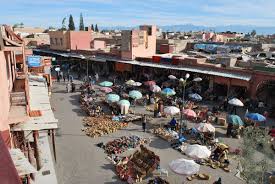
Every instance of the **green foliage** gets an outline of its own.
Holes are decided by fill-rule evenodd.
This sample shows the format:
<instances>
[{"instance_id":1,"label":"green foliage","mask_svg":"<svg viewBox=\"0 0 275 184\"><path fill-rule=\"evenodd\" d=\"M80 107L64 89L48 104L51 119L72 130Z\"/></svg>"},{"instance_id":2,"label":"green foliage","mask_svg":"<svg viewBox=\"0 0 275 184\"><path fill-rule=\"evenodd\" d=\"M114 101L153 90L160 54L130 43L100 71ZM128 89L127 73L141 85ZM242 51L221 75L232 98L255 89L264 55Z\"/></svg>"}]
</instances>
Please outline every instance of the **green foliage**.
<instances>
[{"instance_id":1,"label":"green foliage","mask_svg":"<svg viewBox=\"0 0 275 184\"><path fill-rule=\"evenodd\" d=\"M240 162L243 168L243 171L241 172L241 176L245 179L248 184L263 184L264 182L264 176L266 172L270 170L272 161L274 158L274 156L271 149L269 141L270 141L270 138L266 130L261 128L255 127L248 127L244 130L242 150L242 154L240 158Z\"/></svg>"},{"instance_id":2,"label":"green foliage","mask_svg":"<svg viewBox=\"0 0 275 184\"><path fill-rule=\"evenodd\" d=\"M91 26L91 30L94 31L95 31L93 23Z\"/></svg>"},{"instance_id":3,"label":"green foliage","mask_svg":"<svg viewBox=\"0 0 275 184\"><path fill-rule=\"evenodd\" d=\"M83 16L81 12L80 17L79 30L82 31L84 31L84 25Z\"/></svg>"},{"instance_id":4,"label":"green foliage","mask_svg":"<svg viewBox=\"0 0 275 184\"><path fill-rule=\"evenodd\" d=\"M95 32L99 32L99 30L97 24L95 26Z\"/></svg>"},{"instance_id":5,"label":"green foliage","mask_svg":"<svg viewBox=\"0 0 275 184\"><path fill-rule=\"evenodd\" d=\"M24 27L24 23L22 21L21 23L17 23L13 25L13 28L23 28Z\"/></svg>"},{"instance_id":6,"label":"green foliage","mask_svg":"<svg viewBox=\"0 0 275 184\"><path fill-rule=\"evenodd\" d=\"M74 21L72 15L70 15L69 20L68 30L75 30L75 26Z\"/></svg>"},{"instance_id":7,"label":"green foliage","mask_svg":"<svg viewBox=\"0 0 275 184\"><path fill-rule=\"evenodd\" d=\"M62 21L62 28L59 30L64 31L66 30L66 17L64 17Z\"/></svg>"},{"instance_id":8,"label":"green foliage","mask_svg":"<svg viewBox=\"0 0 275 184\"><path fill-rule=\"evenodd\" d=\"M255 37L257 33L256 34L256 30L252 30L251 35L251 36Z\"/></svg>"}]
</instances>

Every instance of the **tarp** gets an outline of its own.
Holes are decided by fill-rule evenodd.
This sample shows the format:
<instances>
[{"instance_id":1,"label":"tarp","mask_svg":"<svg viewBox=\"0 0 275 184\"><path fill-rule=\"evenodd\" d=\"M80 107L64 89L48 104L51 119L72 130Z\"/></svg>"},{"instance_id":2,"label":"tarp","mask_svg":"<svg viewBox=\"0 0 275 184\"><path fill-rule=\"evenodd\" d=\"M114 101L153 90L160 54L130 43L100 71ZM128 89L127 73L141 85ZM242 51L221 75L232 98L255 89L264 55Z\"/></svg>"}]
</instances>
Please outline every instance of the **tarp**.
<instances>
[{"instance_id":1,"label":"tarp","mask_svg":"<svg viewBox=\"0 0 275 184\"><path fill-rule=\"evenodd\" d=\"M37 67L41 66L41 56L27 56L27 60L26 58L29 67Z\"/></svg>"}]
</instances>

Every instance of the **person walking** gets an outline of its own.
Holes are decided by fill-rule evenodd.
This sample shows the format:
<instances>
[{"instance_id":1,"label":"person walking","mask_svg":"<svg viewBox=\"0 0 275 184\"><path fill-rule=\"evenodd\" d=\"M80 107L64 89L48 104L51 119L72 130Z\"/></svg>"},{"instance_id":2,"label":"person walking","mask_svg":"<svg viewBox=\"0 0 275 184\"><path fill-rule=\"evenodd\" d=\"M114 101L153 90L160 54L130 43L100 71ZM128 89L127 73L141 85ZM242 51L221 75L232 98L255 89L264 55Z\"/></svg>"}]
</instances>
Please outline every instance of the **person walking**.
<instances>
[{"instance_id":1,"label":"person walking","mask_svg":"<svg viewBox=\"0 0 275 184\"><path fill-rule=\"evenodd\" d=\"M146 131L146 127L147 121L146 115L144 115L143 118L142 126L143 130L144 133Z\"/></svg>"},{"instance_id":2,"label":"person walking","mask_svg":"<svg viewBox=\"0 0 275 184\"><path fill-rule=\"evenodd\" d=\"M71 84L68 82L66 86L67 93L69 93L70 92Z\"/></svg>"},{"instance_id":3,"label":"person walking","mask_svg":"<svg viewBox=\"0 0 275 184\"><path fill-rule=\"evenodd\" d=\"M64 84L66 81L66 75L64 73L63 78Z\"/></svg>"}]
</instances>

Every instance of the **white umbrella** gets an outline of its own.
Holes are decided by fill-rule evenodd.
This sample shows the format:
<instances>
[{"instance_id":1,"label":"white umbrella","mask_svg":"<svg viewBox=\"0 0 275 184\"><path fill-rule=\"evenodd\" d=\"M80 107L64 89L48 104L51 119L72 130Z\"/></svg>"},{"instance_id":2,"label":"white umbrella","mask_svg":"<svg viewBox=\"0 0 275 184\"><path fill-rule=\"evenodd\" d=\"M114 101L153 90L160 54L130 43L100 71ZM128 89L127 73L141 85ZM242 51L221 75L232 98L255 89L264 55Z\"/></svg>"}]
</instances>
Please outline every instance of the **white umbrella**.
<instances>
[{"instance_id":1,"label":"white umbrella","mask_svg":"<svg viewBox=\"0 0 275 184\"><path fill-rule=\"evenodd\" d=\"M202 98L199 94L195 93L187 95L190 96L188 97L197 101L201 101L202 99Z\"/></svg>"},{"instance_id":2,"label":"white umbrella","mask_svg":"<svg viewBox=\"0 0 275 184\"><path fill-rule=\"evenodd\" d=\"M185 154L195 159L202 159L207 158L211 155L211 151L205 146L197 145L199 144L196 144L192 145L188 145L184 151Z\"/></svg>"},{"instance_id":3,"label":"white umbrella","mask_svg":"<svg viewBox=\"0 0 275 184\"><path fill-rule=\"evenodd\" d=\"M183 158L181 159L173 160L173 161L169 163L169 165L171 169L172 170L176 173L178 174L185 175L190 175L198 173L200 168L200 165L194 162L194 160L190 160L184 159Z\"/></svg>"},{"instance_id":4,"label":"white umbrella","mask_svg":"<svg viewBox=\"0 0 275 184\"><path fill-rule=\"evenodd\" d=\"M134 82L134 83L130 85L135 86L141 86L143 84L139 82Z\"/></svg>"},{"instance_id":5,"label":"white umbrella","mask_svg":"<svg viewBox=\"0 0 275 184\"><path fill-rule=\"evenodd\" d=\"M133 80L129 80L125 83L128 85L131 85L136 82Z\"/></svg>"},{"instance_id":6,"label":"white umbrella","mask_svg":"<svg viewBox=\"0 0 275 184\"><path fill-rule=\"evenodd\" d=\"M168 115L174 115L179 113L180 111L180 109L174 106L168 106L170 107L166 107L164 110L164 113Z\"/></svg>"},{"instance_id":7,"label":"white umbrella","mask_svg":"<svg viewBox=\"0 0 275 184\"><path fill-rule=\"evenodd\" d=\"M215 128L212 124L208 123L199 123L196 127L197 130L201 132L215 132Z\"/></svg>"},{"instance_id":8,"label":"white umbrella","mask_svg":"<svg viewBox=\"0 0 275 184\"><path fill-rule=\"evenodd\" d=\"M227 102L231 105L241 107L245 105L239 100L240 99L235 98L232 99Z\"/></svg>"},{"instance_id":9,"label":"white umbrella","mask_svg":"<svg viewBox=\"0 0 275 184\"><path fill-rule=\"evenodd\" d=\"M155 93L161 92L161 88L157 85L154 85L150 87L150 90Z\"/></svg>"},{"instance_id":10,"label":"white umbrella","mask_svg":"<svg viewBox=\"0 0 275 184\"><path fill-rule=\"evenodd\" d=\"M177 77L173 75L169 75L168 78L172 80L178 79L177 78Z\"/></svg>"},{"instance_id":11,"label":"white umbrella","mask_svg":"<svg viewBox=\"0 0 275 184\"><path fill-rule=\"evenodd\" d=\"M195 82L199 82L202 81L202 78L198 77L192 80Z\"/></svg>"}]
</instances>

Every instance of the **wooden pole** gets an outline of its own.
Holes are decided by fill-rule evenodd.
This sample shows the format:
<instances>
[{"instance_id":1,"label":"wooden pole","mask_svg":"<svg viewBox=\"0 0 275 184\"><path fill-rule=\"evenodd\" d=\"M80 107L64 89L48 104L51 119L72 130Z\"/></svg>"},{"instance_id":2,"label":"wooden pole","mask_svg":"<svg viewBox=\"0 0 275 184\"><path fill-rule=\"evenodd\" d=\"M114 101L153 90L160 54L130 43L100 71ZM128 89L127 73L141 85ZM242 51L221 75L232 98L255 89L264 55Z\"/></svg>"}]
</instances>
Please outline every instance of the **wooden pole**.
<instances>
[{"instance_id":1,"label":"wooden pole","mask_svg":"<svg viewBox=\"0 0 275 184\"><path fill-rule=\"evenodd\" d=\"M55 141L55 137L54 130L55 132L54 128L52 131L51 129L51 134L52 140L53 150L55 162L56 162L56 152Z\"/></svg>"},{"instance_id":2,"label":"wooden pole","mask_svg":"<svg viewBox=\"0 0 275 184\"><path fill-rule=\"evenodd\" d=\"M34 132L33 130L34 144L34 151L36 160L37 170L40 170L41 169L41 165L39 152L38 147L38 137L39 135L37 130L35 130Z\"/></svg>"}]
</instances>

